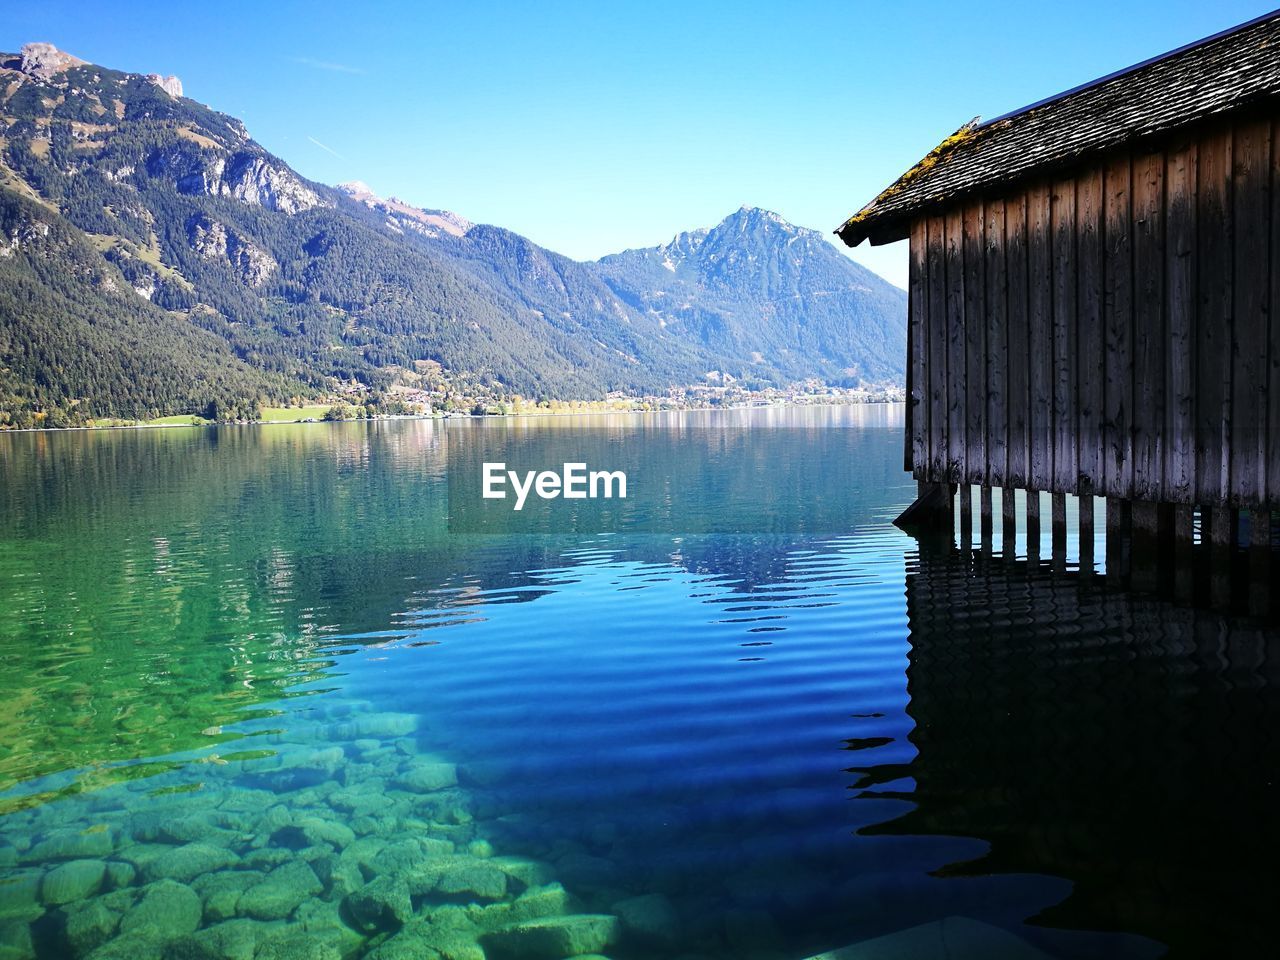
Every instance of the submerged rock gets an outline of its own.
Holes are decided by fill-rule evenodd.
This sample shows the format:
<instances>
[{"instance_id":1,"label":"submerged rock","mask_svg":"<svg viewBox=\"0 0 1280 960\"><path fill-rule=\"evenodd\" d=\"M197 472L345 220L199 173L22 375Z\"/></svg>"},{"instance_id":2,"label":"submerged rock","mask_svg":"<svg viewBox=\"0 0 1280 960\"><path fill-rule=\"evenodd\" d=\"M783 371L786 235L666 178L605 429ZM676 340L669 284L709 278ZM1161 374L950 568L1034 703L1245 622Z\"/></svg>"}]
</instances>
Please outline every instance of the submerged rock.
<instances>
[{"instance_id":1,"label":"submerged rock","mask_svg":"<svg viewBox=\"0 0 1280 960\"><path fill-rule=\"evenodd\" d=\"M270 923L240 918L213 924L196 932L191 938L193 944L219 960L253 960L259 944L279 931L281 927L280 923Z\"/></svg>"},{"instance_id":2,"label":"submerged rock","mask_svg":"<svg viewBox=\"0 0 1280 960\"><path fill-rule=\"evenodd\" d=\"M467 901L498 900L506 896L507 876L503 871L483 860L467 860L446 866L435 886L437 892L447 897Z\"/></svg>"},{"instance_id":3,"label":"submerged rock","mask_svg":"<svg viewBox=\"0 0 1280 960\"><path fill-rule=\"evenodd\" d=\"M0 919L7 918L34 919L44 913L39 896L42 874L39 870L31 870L0 878Z\"/></svg>"},{"instance_id":4,"label":"submerged rock","mask_svg":"<svg viewBox=\"0 0 1280 960\"><path fill-rule=\"evenodd\" d=\"M256 871L237 870L221 872L207 875L199 879L192 885L202 900L205 921L215 921L229 920L237 916L240 898L245 891L263 880L266 874Z\"/></svg>"},{"instance_id":5,"label":"submerged rock","mask_svg":"<svg viewBox=\"0 0 1280 960\"><path fill-rule=\"evenodd\" d=\"M407 771L395 778L392 785L400 789L418 793L428 793L457 785L457 770L455 764L443 762L420 762L415 764Z\"/></svg>"},{"instance_id":6,"label":"submerged rock","mask_svg":"<svg viewBox=\"0 0 1280 960\"><path fill-rule=\"evenodd\" d=\"M596 953L617 940L619 935L619 920L611 915L584 914L545 918L517 923L483 935L480 941L489 960L561 960L583 954Z\"/></svg>"},{"instance_id":7,"label":"submerged rock","mask_svg":"<svg viewBox=\"0 0 1280 960\"><path fill-rule=\"evenodd\" d=\"M240 913L262 920L283 919L293 912L304 900L321 892L323 887L310 865L302 861L295 860L278 867L257 884L244 891L240 898L238 908Z\"/></svg>"},{"instance_id":8,"label":"submerged rock","mask_svg":"<svg viewBox=\"0 0 1280 960\"><path fill-rule=\"evenodd\" d=\"M41 898L45 904L59 905L87 898L97 893L101 888L106 872L106 864L100 860L75 860L62 864L45 874L41 883Z\"/></svg>"},{"instance_id":9,"label":"submerged rock","mask_svg":"<svg viewBox=\"0 0 1280 960\"><path fill-rule=\"evenodd\" d=\"M205 843L189 843L175 848L152 859L142 867L142 876L147 880L171 879L183 882L188 882L203 874L224 870L240 861L234 853L226 848Z\"/></svg>"},{"instance_id":10,"label":"submerged rock","mask_svg":"<svg viewBox=\"0 0 1280 960\"><path fill-rule=\"evenodd\" d=\"M413 916L413 910L408 887L403 880L389 876L382 876L376 878L364 887L347 895L343 903L343 907L351 923L358 928L368 933L397 930Z\"/></svg>"},{"instance_id":11,"label":"submerged rock","mask_svg":"<svg viewBox=\"0 0 1280 960\"><path fill-rule=\"evenodd\" d=\"M46 863L59 860L86 859L100 859L108 857L114 851L114 841L110 830L92 828L85 831L67 831L54 834L33 846L19 858L25 863Z\"/></svg>"},{"instance_id":12,"label":"submerged rock","mask_svg":"<svg viewBox=\"0 0 1280 960\"><path fill-rule=\"evenodd\" d=\"M37 956L30 925L24 922L10 921L0 923L0 960L32 960Z\"/></svg>"},{"instance_id":13,"label":"submerged rock","mask_svg":"<svg viewBox=\"0 0 1280 960\"><path fill-rule=\"evenodd\" d=\"M680 927L678 915L669 900L661 894L654 893L623 900L613 904L612 908L617 915L625 935L641 943L668 946L677 943L680 937Z\"/></svg>"},{"instance_id":14,"label":"submerged rock","mask_svg":"<svg viewBox=\"0 0 1280 960\"><path fill-rule=\"evenodd\" d=\"M159 940L175 939L195 931L199 925L202 915L201 899L190 887L172 880L164 879L145 887L142 900L122 917L120 928L121 934L149 935Z\"/></svg>"},{"instance_id":15,"label":"submerged rock","mask_svg":"<svg viewBox=\"0 0 1280 960\"><path fill-rule=\"evenodd\" d=\"M129 863L118 861L109 861L106 866L106 886L111 890L126 888L132 885L136 877L136 868Z\"/></svg>"},{"instance_id":16,"label":"submerged rock","mask_svg":"<svg viewBox=\"0 0 1280 960\"><path fill-rule=\"evenodd\" d=\"M83 956L107 941L113 936L121 920L121 914L110 909L103 903L100 897L86 902L68 913L65 926L65 937L75 955Z\"/></svg>"}]
</instances>

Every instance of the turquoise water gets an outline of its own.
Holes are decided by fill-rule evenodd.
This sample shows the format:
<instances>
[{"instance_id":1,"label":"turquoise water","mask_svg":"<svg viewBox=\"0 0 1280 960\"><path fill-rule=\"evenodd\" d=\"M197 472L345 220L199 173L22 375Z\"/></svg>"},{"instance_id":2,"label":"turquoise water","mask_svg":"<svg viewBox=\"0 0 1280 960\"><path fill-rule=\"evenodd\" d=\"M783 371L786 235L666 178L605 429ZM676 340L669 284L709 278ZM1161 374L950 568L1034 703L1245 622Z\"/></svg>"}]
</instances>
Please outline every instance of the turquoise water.
<instances>
[{"instance_id":1,"label":"turquoise water","mask_svg":"<svg viewBox=\"0 0 1280 960\"><path fill-rule=\"evenodd\" d=\"M1099 584L1013 557L918 545L889 524L914 493L902 462L901 408L875 406L532 421L390 422L0 436L0 957L435 958L802 958L855 944L851 957L955 955L1056 957L1250 955L1265 948L1274 883L1278 710L1272 634L1244 621L1105 592ZM532 461L576 446L627 462L636 493L624 504L574 504L518 520L476 519L469 481L479 450Z\"/></svg>"}]
</instances>

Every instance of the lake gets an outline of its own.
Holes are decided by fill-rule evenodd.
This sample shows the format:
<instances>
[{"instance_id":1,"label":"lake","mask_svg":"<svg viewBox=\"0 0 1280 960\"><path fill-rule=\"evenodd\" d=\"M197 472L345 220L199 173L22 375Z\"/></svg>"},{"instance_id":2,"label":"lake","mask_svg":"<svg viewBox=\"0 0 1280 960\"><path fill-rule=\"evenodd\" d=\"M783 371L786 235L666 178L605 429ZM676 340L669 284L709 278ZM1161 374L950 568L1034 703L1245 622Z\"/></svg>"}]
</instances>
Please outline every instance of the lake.
<instances>
[{"instance_id":1,"label":"lake","mask_svg":"<svg viewBox=\"0 0 1280 960\"><path fill-rule=\"evenodd\" d=\"M1249 621L1114 592L1070 562L1065 573L1025 557L918 543L890 525L915 492L902 467L902 407L873 405L580 418L382 422L0 435L0 958L561 958L804 958L847 947L840 960L935 955L1045 957L1257 955L1272 949L1280 753L1280 691L1274 633ZM484 460L552 465L577 454L595 466L626 465L628 499L533 504L527 513L476 500Z\"/></svg>"}]
</instances>

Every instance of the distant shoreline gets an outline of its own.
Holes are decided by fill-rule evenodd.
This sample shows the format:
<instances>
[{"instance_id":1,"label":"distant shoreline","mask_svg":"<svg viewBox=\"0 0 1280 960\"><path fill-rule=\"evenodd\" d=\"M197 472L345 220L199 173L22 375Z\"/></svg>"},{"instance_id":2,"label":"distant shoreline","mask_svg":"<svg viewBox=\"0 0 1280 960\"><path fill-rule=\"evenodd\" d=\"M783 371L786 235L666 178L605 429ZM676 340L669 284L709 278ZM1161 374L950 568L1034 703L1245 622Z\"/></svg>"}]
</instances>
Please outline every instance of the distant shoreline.
<instances>
[{"instance_id":1,"label":"distant shoreline","mask_svg":"<svg viewBox=\"0 0 1280 960\"><path fill-rule=\"evenodd\" d=\"M391 421L502 420L548 418L574 416L649 415L695 412L850 407L904 403L906 399L871 399L855 402L776 403L763 405L716 406L709 405L658 410L543 410L515 413L491 414L458 413L410 415L393 415L335 420L316 418L293 420L263 420L197 423L132 423L53 427L7 428L0 431L0 435L41 432L54 433L157 429L188 429L218 427L241 427L275 425L302 425Z\"/></svg>"}]
</instances>

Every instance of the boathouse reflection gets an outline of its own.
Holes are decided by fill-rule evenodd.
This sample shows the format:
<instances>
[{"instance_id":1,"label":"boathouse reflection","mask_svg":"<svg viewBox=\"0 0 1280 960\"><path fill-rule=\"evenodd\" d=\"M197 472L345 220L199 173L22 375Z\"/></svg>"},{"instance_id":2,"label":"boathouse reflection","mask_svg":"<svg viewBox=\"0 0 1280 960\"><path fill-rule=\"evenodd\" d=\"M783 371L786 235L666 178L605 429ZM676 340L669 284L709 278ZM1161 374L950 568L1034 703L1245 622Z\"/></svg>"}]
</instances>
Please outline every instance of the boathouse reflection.
<instances>
[{"instance_id":1,"label":"boathouse reflection","mask_svg":"<svg viewBox=\"0 0 1280 960\"><path fill-rule=\"evenodd\" d=\"M1259 939L1274 911L1274 875L1280 852L1280 822L1275 817L1280 769L1280 667L1274 630L1164 601L1104 590L1097 582L1051 573L1035 564L940 549L922 551L906 580L910 641L908 688L916 757L907 764L855 769L859 797L897 796L916 803L908 814L861 832L876 835L949 835L981 838L991 846L984 857L940 866L940 875L1045 874L1068 878L1075 886L1068 897L1030 920L1050 927L1137 932L1171 945L1171 956L1262 956L1269 946Z\"/></svg>"}]
</instances>

